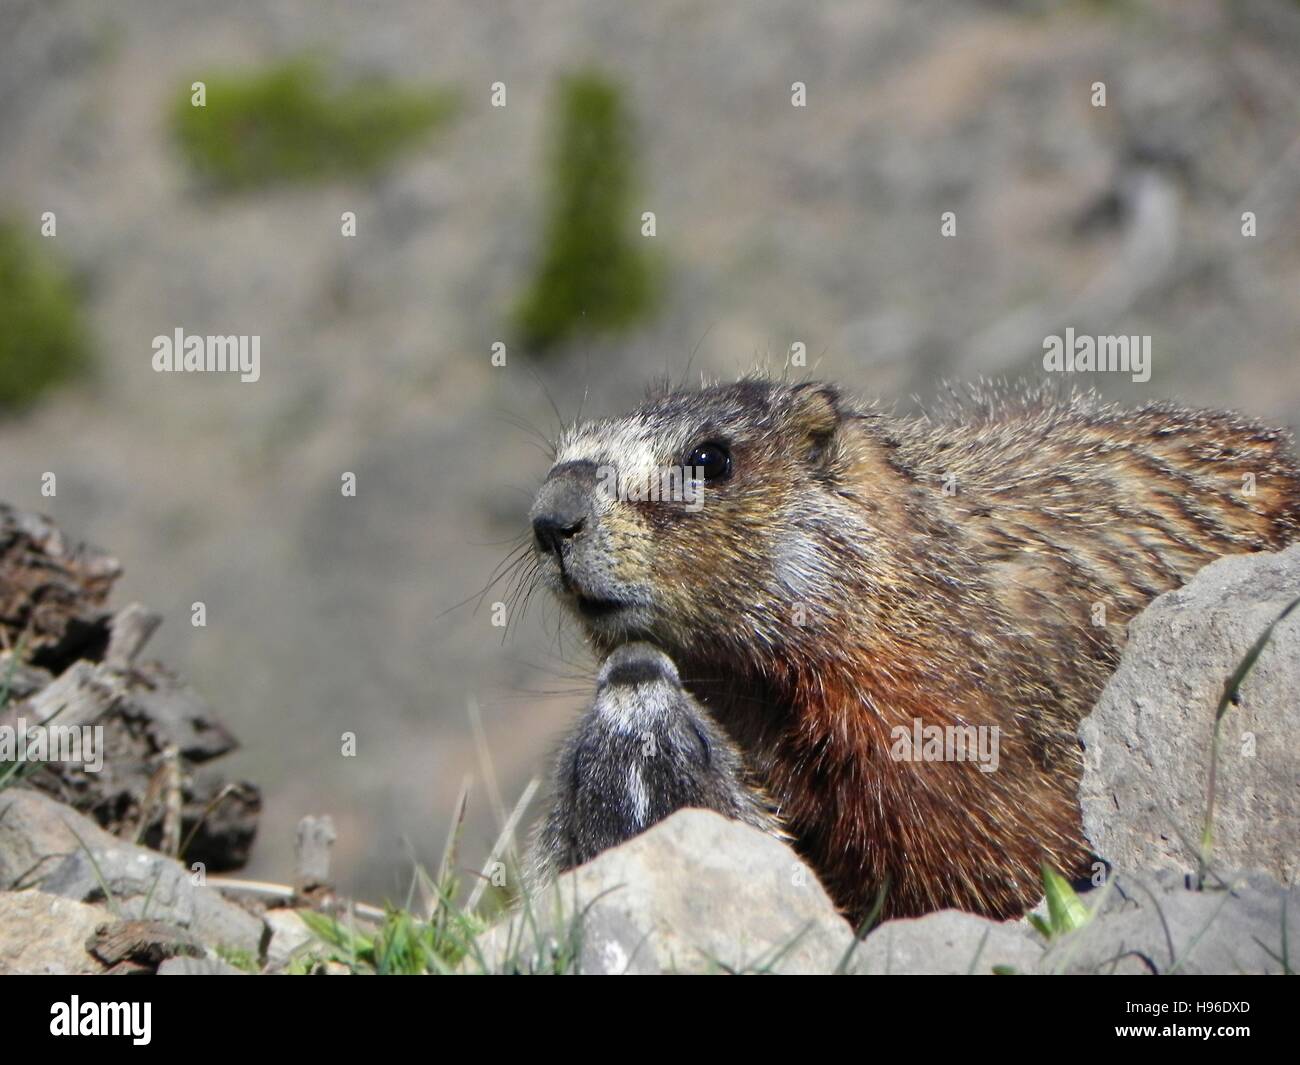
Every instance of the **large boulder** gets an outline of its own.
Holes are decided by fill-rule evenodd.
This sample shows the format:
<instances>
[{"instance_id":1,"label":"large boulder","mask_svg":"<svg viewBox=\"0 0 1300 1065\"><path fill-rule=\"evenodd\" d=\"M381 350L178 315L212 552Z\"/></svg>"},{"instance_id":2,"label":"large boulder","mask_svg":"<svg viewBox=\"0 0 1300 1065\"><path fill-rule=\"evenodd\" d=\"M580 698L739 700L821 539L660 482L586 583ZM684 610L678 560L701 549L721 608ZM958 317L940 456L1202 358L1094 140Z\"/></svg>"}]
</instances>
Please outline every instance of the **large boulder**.
<instances>
[{"instance_id":1,"label":"large boulder","mask_svg":"<svg viewBox=\"0 0 1300 1065\"><path fill-rule=\"evenodd\" d=\"M578 971L599 974L726 971L831 972L847 954L853 942L853 931L835 908L813 872L786 845L753 828L704 810L682 810L630 841L559 877L552 886L529 899L524 910L482 937L474 964L485 961L490 969L543 970L567 950L575 951Z\"/></svg>"},{"instance_id":2,"label":"large boulder","mask_svg":"<svg viewBox=\"0 0 1300 1065\"><path fill-rule=\"evenodd\" d=\"M1097 853L1120 869L1195 872L1206 809L1215 714L1227 681L1257 639L1300 592L1300 544L1280 553L1229 556L1205 567L1183 588L1161 595L1131 625L1122 661L1092 713L1080 725L1085 765L1080 794L1085 830ZM1295 884L1300 867L1300 671L1300 607L1278 625L1222 720L1215 789L1212 862L1217 868L1265 870L1284 884Z\"/></svg>"}]
</instances>

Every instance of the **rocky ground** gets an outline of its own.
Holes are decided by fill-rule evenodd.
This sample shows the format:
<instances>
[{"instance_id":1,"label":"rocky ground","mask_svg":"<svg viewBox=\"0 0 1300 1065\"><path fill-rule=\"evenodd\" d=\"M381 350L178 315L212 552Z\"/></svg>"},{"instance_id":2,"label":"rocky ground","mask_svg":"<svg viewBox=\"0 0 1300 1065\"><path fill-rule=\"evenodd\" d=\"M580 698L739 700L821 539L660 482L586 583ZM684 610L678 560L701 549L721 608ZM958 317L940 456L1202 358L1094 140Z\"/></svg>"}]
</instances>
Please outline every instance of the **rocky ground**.
<instances>
[{"instance_id":1,"label":"rocky ground","mask_svg":"<svg viewBox=\"0 0 1300 1065\"><path fill-rule=\"evenodd\" d=\"M1088 840L1110 869L1082 899L1093 916L1080 928L1046 938L1023 920L1004 923L954 911L882 923L858 944L811 872L788 848L754 830L704 811L682 811L631 842L562 877L553 892L488 940L495 948L522 935L535 951L518 964L545 968L549 950L568 935L573 913L587 906L581 950L582 969L595 972L746 971L878 973L1294 973L1300 921L1300 750L1300 608L1277 625L1222 719L1218 747L1212 842L1206 863L1201 849L1215 720L1229 676L1274 621L1300 597L1299 544L1280 553L1232 557L1210 564L1183 588L1158 597L1133 623L1120 666L1079 732L1086 756L1081 801Z\"/></svg>"},{"instance_id":2,"label":"rocky ground","mask_svg":"<svg viewBox=\"0 0 1300 1065\"><path fill-rule=\"evenodd\" d=\"M1182 588L1159 597L1134 623L1120 666L1080 731L1086 761L1080 796L1088 838L1108 868L1082 899L1088 918L1042 932L1025 920L1002 923L954 911L880 924L859 943L811 871L789 847L757 831L704 811L685 810L564 877L480 934L472 916L456 956L463 971L971 973L1278 973L1295 971L1300 919L1296 864L1300 846L1300 611L1282 616L1300 597L1300 544L1280 553L1223 558ZM0 725L101 725L107 737L104 773L52 765L0 783L0 972L202 973L354 970L307 925L323 909L373 933L382 912L350 906L333 891L327 870L333 825L309 818L300 827L294 883L283 889L208 876L245 864L261 806L253 786L216 776L207 763L229 752L235 740L179 678L139 657L155 618L140 605L110 613L105 601L117 568L112 557L68 542L43 518L0 508L1 642L14 648L0 656ZM1202 847L1214 757L1211 846ZM1254 666L1242 677L1233 672L1254 651Z\"/></svg>"}]
</instances>

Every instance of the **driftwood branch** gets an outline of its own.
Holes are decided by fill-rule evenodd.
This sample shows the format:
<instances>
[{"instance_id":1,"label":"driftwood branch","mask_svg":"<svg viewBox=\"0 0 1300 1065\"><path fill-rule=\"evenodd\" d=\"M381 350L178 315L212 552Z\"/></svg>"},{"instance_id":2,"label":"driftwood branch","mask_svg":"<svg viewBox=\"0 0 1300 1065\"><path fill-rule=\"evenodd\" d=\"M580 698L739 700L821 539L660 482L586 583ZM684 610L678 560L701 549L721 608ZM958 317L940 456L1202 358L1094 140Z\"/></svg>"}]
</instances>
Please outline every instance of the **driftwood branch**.
<instances>
[{"instance_id":1,"label":"driftwood branch","mask_svg":"<svg viewBox=\"0 0 1300 1065\"><path fill-rule=\"evenodd\" d=\"M161 615L133 602L113 616L110 626L110 638L104 661L109 668L121 671L128 670L162 621Z\"/></svg>"},{"instance_id":2,"label":"driftwood branch","mask_svg":"<svg viewBox=\"0 0 1300 1065\"><path fill-rule=\"evenodd\" d=\"M337 836L332 820L329 816L316 817L306 816L298 823L296 845L295 894L301 900L315 904L334 892L329 870L332 848Z\"/></svg>"},{"instance_id":3,"label":"driftwood branch","mask_svg":"<svg viewBox=\"0 0 1300 1065\"><path fill-rule=\"evenodd\" d=\"M35 787L95 818L108 831L204 864L209 872L237 869L245 863L254 839L262 801L256 788L198 767L235 749L237 741L193 688L155 662L141 662L140 655L162 620L158 614L135 602L113 613L105 606L112 584L122 571L118 561L91 547L69 541L47 517L20 512L0 502L0 676L8 679L6 702L0 708L0 726L34 728L94 726L94 732L77 737L97 743L104 760L101 772L87 772L84 762L51 761L25 776L25 786Z\"/></svg>"}]
</instances>

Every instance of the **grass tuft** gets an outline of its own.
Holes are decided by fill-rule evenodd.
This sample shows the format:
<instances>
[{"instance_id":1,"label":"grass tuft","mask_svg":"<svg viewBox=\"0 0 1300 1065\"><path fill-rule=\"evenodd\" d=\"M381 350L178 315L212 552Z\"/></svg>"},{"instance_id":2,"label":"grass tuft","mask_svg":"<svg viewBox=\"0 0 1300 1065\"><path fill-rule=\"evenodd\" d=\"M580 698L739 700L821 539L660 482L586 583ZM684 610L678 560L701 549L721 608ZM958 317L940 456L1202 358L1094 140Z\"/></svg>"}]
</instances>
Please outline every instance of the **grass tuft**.
<instances>
[{"instance_id":1,"label":"grass tuft","mask_svg":"<svg viewBox=\"0 0 1300 1065\"><path fill-rule=\"evenodd\" d=\"M189 88L173 108L171 127L184 157L199 179L222 191L234 192L281 183L317 181L374 173L420 143L449 119L456 108L455 95L444 89L401 87L385 81L367 80L340 86L329 79L318 62L299 58L249 73L218 74L206 79L206 106L193 106Z\"/></svg>"},{"instance_id":2,"label":"grass tuft","mask_svg":"<svg viewBox=\"0 0 1300 1065\"><path fill-rule=\"evenodd\" d=\"M1033 913L1027 915L1032 926L1042 935L1050 941L1083 927L1090 921L1093 915L1068 882L1060 873L1044 863L1041 870L1048 913L1046 919Z\"/></svg>"},{"instance_id":3,"label":"grass tuft","mask_svg":"<svg viewBox=\"0 0 1300 1065\"><path fill-rule=\"evenodd\" d=\"M19 637L14 648L10 653L3 675L0 679L0 712L6 708L11 698L13 679L22 660L25 638L25 634ZM0 761L0 792L17 783L36 770L42 763L35 761ZM49 720L55 719L61 710L56 710Z\"/></svg>"},{"instance_id":4,"label":"grass tuft","mask_svg":"<svg viewBox=\"0 0 1300 1065\"><path fill-rule=\"evenodd\" d=\"M53 387L82 375L89 367L89 348L80 299L67 272L13 221L0 221L0 412L26 409Z\"/></svg>"},{"instance_id":5,"label":"grass tuft","mask_svg":"<svg viewBox=\"0 0 1300 1065\"><path fill-rule=\"evenodd\" d=\"M640 211L635 202L635 133L620 87L605 75L591 70L565 78L559 86L552 123L548 200L535 277L514 314L524 345L537 352L545 352L581 331L608 332L626 329L651 314L659 295L658 272L650 255L640 245Z\"/></svg>"}]
</instances>

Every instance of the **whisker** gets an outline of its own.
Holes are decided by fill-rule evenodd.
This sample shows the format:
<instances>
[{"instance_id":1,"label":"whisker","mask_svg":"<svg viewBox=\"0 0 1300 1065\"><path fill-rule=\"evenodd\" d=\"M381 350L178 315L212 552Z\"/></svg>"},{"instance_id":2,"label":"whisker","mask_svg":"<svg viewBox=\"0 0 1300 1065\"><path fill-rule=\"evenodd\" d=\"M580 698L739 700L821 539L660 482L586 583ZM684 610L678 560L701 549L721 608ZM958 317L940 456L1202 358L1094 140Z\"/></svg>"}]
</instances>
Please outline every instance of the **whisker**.
<instances>
[{"instance_id":1,"label":"whisker","mask_svg":"<svg viewBox=\"0 0 1300 1065\"><path fill-rule=\"evenodd\" d=\"M477 600L474 612L478 612L484 599L490 590L513 571L531 557L531 544L522 542L514 550L507 554L506 558L495 567L481 591L475 592L436 615L441 618L473 601Z\"/></svg>"},{"instance_id":2,"label":"whisker","mask_svg":"<svg viewBox=\"0 0 1300 1065\"><path fill-rule=\"evenodd\" d=\"M555 454L554 441L538 427L533 424L517 413L499 408L493 408L489 411L495 418L531 436L534 443L541 446L549 457L553 459Z\"/></svg>"}]
</instances>

